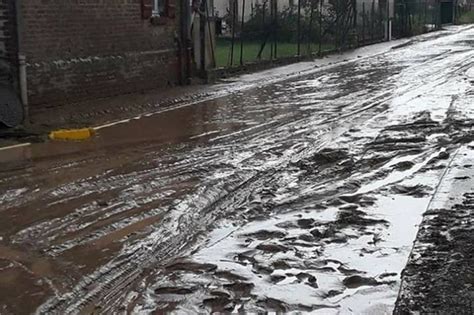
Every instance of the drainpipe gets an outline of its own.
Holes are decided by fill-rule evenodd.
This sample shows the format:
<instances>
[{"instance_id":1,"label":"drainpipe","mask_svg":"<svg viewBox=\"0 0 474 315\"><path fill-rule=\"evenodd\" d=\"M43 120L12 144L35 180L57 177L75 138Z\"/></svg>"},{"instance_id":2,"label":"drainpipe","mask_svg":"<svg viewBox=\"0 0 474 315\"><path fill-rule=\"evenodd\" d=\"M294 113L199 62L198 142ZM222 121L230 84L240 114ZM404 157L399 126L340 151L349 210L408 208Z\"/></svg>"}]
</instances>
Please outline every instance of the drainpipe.
<instances>
[{"instance_id":1,"label":"drainpipe","mask_svg":"<svg viewBox=\"0 0 474 315\"><path fill-rule=\"evenodd\" d=\"M23 105L24 113L24 123L28 124L29 122L29 110L27 90L27 83L26 58L24 55L20 54L18 55L19 69L19 74L20 92L21 100Z\"/></svg>"},{"instance_id":2,"label":"drainpipe","mask_svg":"<svg viewBox=\"0 0 474 315\"><path fill-rule=\"evenodd\" d=\"M22 46L23 24L22 14L21 7L21 0L15 0L16 8L15 6L16 20L17 41L18 53L18 68L19 84L21 101L23 105L24 113L24 123L29 125L29 113L27 81L26 58L22 51Z\"/></svg>"},{"instance_id":3,"label":"drainpipe","mask_svg":"<svg viewBox=\"0 0 474 315\"><path fill-rule=\"evenodd\" d=\"M191 4L189 0L180 1L181 6L180 9L180 39L181 45L180 60L182 68L181 71L181 84L190 84L191 72L191 41L190 37L191 27L191 14L192 16Z\"/></svg>"}]
</instances>

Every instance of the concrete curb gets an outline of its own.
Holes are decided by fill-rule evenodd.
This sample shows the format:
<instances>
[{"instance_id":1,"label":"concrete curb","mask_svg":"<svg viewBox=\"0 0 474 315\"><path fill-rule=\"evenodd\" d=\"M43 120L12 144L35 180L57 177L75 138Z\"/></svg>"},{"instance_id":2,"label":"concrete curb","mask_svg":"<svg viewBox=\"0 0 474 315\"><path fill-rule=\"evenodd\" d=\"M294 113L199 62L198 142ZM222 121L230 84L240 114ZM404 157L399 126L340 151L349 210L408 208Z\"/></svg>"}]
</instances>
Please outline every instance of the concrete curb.
<instances>
[{"instance_id":1,"label":"concrete curb","mask_svg":"<svg viewBox=\"0 0 474 315\"><path fill-rule=\"evenodd\" d=\"M31 145L31 143L27 142L29 143L22 143L8 146L2 147L0 147L0 151L11 150L9 149L14 149L27 146Z\"/></svg>"}]
</instances>

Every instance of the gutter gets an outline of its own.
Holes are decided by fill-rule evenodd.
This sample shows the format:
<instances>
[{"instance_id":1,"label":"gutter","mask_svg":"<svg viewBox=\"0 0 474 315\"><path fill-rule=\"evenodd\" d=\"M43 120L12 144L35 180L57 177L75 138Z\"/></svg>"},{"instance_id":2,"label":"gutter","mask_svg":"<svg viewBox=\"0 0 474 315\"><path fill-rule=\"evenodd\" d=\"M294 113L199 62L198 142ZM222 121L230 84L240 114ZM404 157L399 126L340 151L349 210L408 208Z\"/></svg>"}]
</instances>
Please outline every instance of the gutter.
<instances>
[{"instance_id":1,"label":"gutter","mask_svg":"<svg viewBox=\"0 0 474 315\"><path fill-rule=\"evenodd\" d=\"M27 70L26 57L23 53L22 45L23 25L23 18L22 14L21 5L22 0L15 0L16 25L18 56L18 72L20 93L21 101L23 106L24 114L24 123L29 125L29 111L27 81Z\"/></svg>"}]
</instances>

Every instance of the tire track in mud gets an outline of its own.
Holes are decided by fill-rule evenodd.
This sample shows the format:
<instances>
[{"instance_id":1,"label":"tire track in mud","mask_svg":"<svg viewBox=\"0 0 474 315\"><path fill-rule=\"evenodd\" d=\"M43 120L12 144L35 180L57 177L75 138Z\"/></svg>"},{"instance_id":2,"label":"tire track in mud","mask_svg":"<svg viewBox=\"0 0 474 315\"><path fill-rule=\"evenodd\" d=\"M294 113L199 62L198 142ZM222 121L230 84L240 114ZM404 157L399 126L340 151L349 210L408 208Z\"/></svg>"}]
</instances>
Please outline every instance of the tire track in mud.
<instances>
[{"instance_id":1,"label":"tire track in mud","mask_svg":"<svg viewBox=\"0 0 474 315\"><path fill-rule=\"evenodd\" d=\"M392 186L395 191L400 194L426 194L425 188L418 186L408 186L408 187L396 185L398 183L420 171L434 161L437 161L439 156L441 160L443 160L447 153L440 145L435 143L433 145L432 141L425 141L428 142L423 145L425 150L422 154L414 153L413 162L419 166L414 167L407 173L403 174L404 176L399 178L394 181L385 181L384 185L380 185L369 190L365 190L362 192L361 190L357 190L357 187L341 187L338 191L336 188L337 193L334 193L326 191L327 199L341 199L349 201L349 207L351 200L357 200L357 196L361 194L363 195L374 190L379 190L385 188L383 187ZM338 268L342 273L348 272L348 276L344 279L343 283L350 288L354 287L355 288L365 285L374 286L384 285L394 282L391 280L386 280L385 277L392 277L392 274L383 275L377 280L367 277L359 276L355 270L351 271L345 267L342 263ZM198 287L201 282L196 283L189 283L184 280L176 280L176 276L179 279L180 275L179 273L173 275L172 270L169 276L175 280L169 281L158 281L156 292L159 297L163 293L165 297L167 292L173 296L173 292L181 292L179 290L189 290L182 294L192 295L193 291L199 289L190 289L188 288ZM339 219L334 223L336 227L339 226L343 227L347 224L361 224L365 222L370 225L376 223L376 224L383 223L383 220L379 219L374 219L369 216L365 217L363 216L359 218L360 214L357 213L361 210L354 211L353 210L354 214L350 214L352 208L347 207L347 211L345 207L345 210L340 213L345 215ZM222 269L217 269L218 271L214 271L216 266L212 267L213 260L206 260L194 262L196 260L192 260L190 263L185 261L181 263L182 267L178 268L177 270L185 274L189 272L192 276L194 268L198 268L194 272L199 273L200 263L203 268L208 265L213 268L213 269L208 272L203 272L206 274L199 278L203 278L207 280L206 275L210 274L211 275L218 272L223 273ZM208 300L204 300L204 307L210 307L205 309L208 311L233 311L232 307L228 308L222 308L229 306L226 304L236 305L231 302L232 300L229 293L224 292L217 296L222 296L222 299L218 301L214 301L217 303L214 308L213 304L206 304ZM258 302L259 303L263 303L263 309L274 309L285 312L295 310L287 307L290 307L282 301L270 300L266 302ZM432 133L436 133L441 126L438 127L433 123L421 121L417 123L414 123L410 128L421 129L420 131L427 132L428 134ZM275 234L279 233L283 236L277 235L273 238L284 238L285 234L282 229L280 232L264 230L259 231L255 232L255 236L249 235L245 235L248 237L255 237L265 239L264 233L268 234L268 239L273 240L271 233ZM290 248L292 247L285 243L282 245L272 245L273 247L269 245L264 248L264 246L257 246L257 250L268 251L278 251ZM407 167L406 163L410 159L399 159L390 163L386 164L386 168L391 168L394 166L405 168ZM286 211L290 211L288 204L283 207L278 207L274 208L270 214L271 216L275 214L281 214L285 211L279 211L287 207ZM264 266L260 266L251 256L246 260L251 261L255 268L267 268ZM312 225L311 220L306 219L298 220L298 225L305 225L307 224ZM191 304L199 305L200 301L199 296L202 297L204 295L202 293L198 293L198 300L191 299ZM168 273L167 266L163 272L159 274L159 279L163 278L167 278ZM306 305L302 305L300 309L297 308L296 310L304 310L308 311L315 310ZM370 180L375 178L377 181L377 172L373 172L372 176L367 176L367 179L370 183ZM240 228L232 229L232 232L223 237L226 238L231 234L238 234ZM316 198L320 202L324 202L325 199L324 196L318 197L313 194L312 198ZM317 308L319 307L330 308L335 306L321 304L313 306ZM244 282L240 285L249 285L251 289L257 285L248 282ZM204 248L215 246L218 242L222 241L222 237L220 240L208 245L205 245ZM308 279L313 279L309 275L304 273L305 271L300 272L301 277L305 276ZM237 277L243 277L239 274L232 276L236 279L239 279L242 281L246 281L245 277L241 279ZM216 286L216 282L213 282L212 288L213 286L217 293L221 292ZM297 204L293 204L293 208L298 208L298 206L301 202L296 200ZM386 130L392 130L393 133L397 130L392 127L387 127ZM322 271L326 269L323 268L331 269L333 267L324 267L320 266ZM221 256L217 254L218 257L221 257L219 261L223 261L223 257L229 257L227 256ZM341 181L341 178L336 177L334 180L337 182ZM316 231L315 235L322 235L320 231ZM283 281L279 278L275 278L275 282ZM407 142L412 142L410 141L415 139L406 138ZM406 154L410 154L409 153L411 149L407 148ZM456 150L452 146L448 151ZM332 294L338 295L342 293L333 292ZM309 239L308 241L311 242L312 237L308 235ZM225 284L224 287L230 287L230 284ZM385 145L390 145L390 142L385 142ZM247 247L243 244L241 244L242 249L243 248ZM374 245L376 241L375 233L374 236ZM374 141L372 142L376 144L381 142ZM409 128L408 124L407 126L399 126L402 127ZM257 262L265 265L265 262ZM369 199L367 202L374 202ZM185 311L192 311L185 308ZM418 159L420 163L415 163ZM192 282L192 277L188 278ZM226 246L222 247L225 251ZM247 252L251 253L250 248ZM263 270L262 273L264 275L266 274ZM276 181L272 181L276 184L275 182L279 182L278 180ZM337 261L338 260L333 260L333 263ZM375 146L374 150L378 150ZM268 224L264 225L268 228ZM282 267L285 269L290 267ZM254 309L251 311L259 311ZM283 184L280 183L277 187ZM180 264L178 259L177 264ZM205 297L209 294L204 294ZM250 298L253 299L253 294ZM306 239L300 238L303 240L308 240ZM193 256L191 252L191 259ZM328 154L332 154L329 151ZM429 170L432 167L428 167ZM360 183L361 186L364 183ZM237 251L236 255L240 251ZM243 256L246 253L242 253ZM311 280L310 283L311 284L313 280ZM184 301L183 304L187 304ZM285 279L284 275L282 278ZM426 129L426 131L422 130ZM341 210L344 208L340 208ZM258 291L256 294L258 295ZM417 141L414 142L418 143ZM239 233L242 234L243 232Z\"/></svg>"},{"instance_id":2,"label":"tire track in mud","mask_svg":"<svg viewBox=\"0 0 474 315\"><path fill-rule=\"evenodd\" d=\"M120 295L121 288L132 283L141 276L144 269L156 263L156 259L160 259L162 264L169 258L182 250L196 235L178 238L174 235L169 235L164 239L160 239L159 246L155 245L157 240L152 238L148 245L144 242L136 249L116 260L110 268L104 268L79 285L70 295L62 297L43 306L38 312L58 311L73 312L89 304L93 304L93 301L102 300L107 297ZM277 169L273 168L269 170L257 172L250 171L243 175L237 175L227 189L216 188L200 193L207 198L194 197L191 199L203 199L207 201L199 207L189 207L193 208L201 208L207 216L200 218L202 212L196 212L192 217L180 216L178 228L185 230L202 229L211 225L209 216L211 212L225 211L225 206L243 203L249 198L252 188L261 186L266 181L270 180L277 172L286 167L289 161L285 161ZM292 153L292 162L298 161L322 148L325 141L321 141L318 145ZM359 109L343 117L348 119L363 113L383 104L382 101L367 105L367 108ZM171 231L177 227L172 224L169 228L163 228L156 232L154 236L165 231ZM91 289L91 285L99 279L106 284ZM85 300L80 298L88 291ZM174 208L165 212L175 211L180 212ZM223 191L227 192L224 194L218 194ZM150 258L159 255L159 258ZM208 198L209 194L214 198Z\"/></svg>"},{"instance_id":3,"label":"tire track in mud","mask_svg":"<svg viewBox=\"0 0 474 315\"><path fill-rule=\"evenodd\" d=\"M436 151L426 152L423 154L429 158L424 161L426 161L425 164L422 164L421 166L414 170L414 172L410 174L412 174L417 171L419 171L422 167L426 166L426 162L427 162L429 161L437 155L443 153L442 149L441 151ZM402 178L392 182L385 183L388 184L386 185L396 183L402 180L404 178ZM384 187L382 186L380 186L376 188L379 189ZM409 174L404 177L411 175ZM414 140L416 140L415 138Z\"/></svg>"},{"instance_id":4,"label":"tire track in mud","mask_svg":"<svg viewBox=\"0 0 474 315\"><path fill-rule=\"evenodd\" d=\"M190 236L183 238L189 231L207 231L214 221L222 218L228 208L232 208L236 205L244 203L255 189L263 186L263 183L270 181L275 174L286 168L288 164L304 158L319 150L336 135L331 135L330 139L324 140L310 148L305 148L293 154L277 168L271 168L267 170L251 173L246 176L237 175L230 187L222 189L213 189L209 192L207 189L198 196L191 196L191 200L207 200L201 207L189 207L200 209L190 217L185 216L188 212L178 217L178 226L165 226L167 222L163 222L158 231L154 231L150 241L141 241L138 249L133 250L120 258L107 268L103 268L79 283L73 292L43 305L38 311L39 315L54 312L75 313L77 310L88 309L97 301L107 304L105 298L113 296L120 296L121 289L137 281L149 267L157 265L159 258L159 265L164 265L178 253L182 253L188 244L192 244L192 240L199 236L199 233L195 233ZM375 108L383 102L378 101L361 109L357 109L351 114L345 114L343 119L354 118L358 115ZM176 230L185 232L177 235L170 235L158 242L154 237L167 231L172 231ZM216 195L216 190L224 193L218 194L215 198L209 199L208 195ZM339 130L338 135L351 128L346 126L345 130ZM100 280L101 286L94 286ZM335 123L330 121L326 124ZM167 213L174 210L170 209Z\"/></svg>"},{"instance_id":5,"label":"tire track in mud","mask_svg":"<svg viewBox=\"0 0 474 315\"><path fill-rule=\"evenodd\" d=\"M339 120L351 118L356 115L363 113L364 111L368 111L378 106L390 98L390 92L384 92L374 97L369 100L368 104L363 107L357 109L351 113L348 113L342 116ZM301 152L295 153L292 154L291 159L293 161L300 159L307 155L309 155L316 150L320 149L322 147L318 147L301 150ZM252 177L257 183L260 182L263 174L262 173L258 173L251 177L249 183L242 186L238 186L240 190L246 190L244 186L253 184ZM338 120L332 119L327 121L324 125L329 125ZM180 247L178 243L173 246L177 249L176 252L180 251L181 245ZM232 194L235 194L235 190L230 189L230 193L226 196L232 196ZM278 171L272 168L269 177ZM299 120L293 123L296 125L299 124L303 121ZM332 137L337 137L337 135L332 135ZM286 166L280 167L285 169ZM341 134L342 130L338 133ZM369 102L373 100L375 102ZM198 222L197 220L193 222ZM169 230L168 228L164 230ZM382 98L382 100L379 99Z\"/></svg>"},{"instance_id":6,"label":"tire track in mud","mask_svg":"<svg viewBox=\"0 0 474 315\"><path fill-rule=\"evenodd\" d=\"M99 288L95 294L89 291L87 299L78 304L73 305L67 308L54 308L45 310L46 313L50 311L60 311L69 312L75 309L80 309L94 300L99 299L103 302L109 295L120 297L121 289L134 282L136 278L142 278L142 270L152 265L156 266L157 261L147 261L145 257L160 257L160 265L164 265L176 255L183 252L188 244L193 243L193 239L199 236L198 231L205 232L217 220L223 218L229 208L239 208L239 205L246 203L253 191L274 181L274 176L286 168L287 164L277 169L271 169L250 174L246 177L235 180L235 185L222 190L227 192L212 199L201 197L192 197L199 200L207 199L206 203L196 215L190 217L182 215L178 218L179 222L178 226L164 227L163 231L171 231L178 227L178 235L186 235L189 230L196 231L196 234L188 235L185 239L171 235L166 239L161 239L159 243L160 246L145 250L139 250L129 254L125 261L114 266L96 279L90 279L91 283L104 278L111 282L104 287L113 290L103 297L99 297L103 292L104 288ZM326 143L322 141L320 145L296 154L296 161L294 157L285 163L295 163L299 160L306 158L324 147ZM212 191L205 191L200 195L204 196L215 195ZM90 283L84 283L84 290L90 290ZM347 194L352 189L348 191L340 192L339 195ZM84 292L80 290L76 293L81 296ZM130 266L130 261L139 262ZM100 311L107 311L106 307ZM162 230L156 233L161 234ZM155 239L151 243L156 243ZM433 154L429 152L425 154Z\"/></svg>"},{"instance_id":7,"label":"tire track in mud","mask_svg":"<svg viewBox=\"0 0 474 315\"><path fill-rule=\"evenodd\" d=\"M101 187L104 187L109 190L115 186L119 187L122 185L113 182L117 180L112 177L104 179L110 184L104 182L95 184L95 190L105 190ZM297 126L302 124L311 123L311 117L294 121L290 123L284 123L278 122L274 125L278 126L283 124L284 128L289 128L289 126ZM74 224L74 221L82 221L86 217L82 216L78 217L76 212L71 216L71 221L60 219L63 223L62 226ZM144 179L140 177L136 178L126 178L118 178L119 182L128 181L130 186L134 182L143 181ZM27 229L19 234L19 237L14 240L21 243L22 238L31 238L32 236ZM261 127L258 129L252 131L257 133L260 137L265 137L272 134L271 129L265 133L260 132ZM364 102L368 102L368 106L364 106L364 110L370 107L380 105L377 103L370 103L371 99ZM91 238L87 238L84 242L90 241L96 239L105 233L101 233L96 235ZM247 138L254 136L254 133L248 133L247 130L245 133L249 136L239 137L241 141ZM49 229L49 232L53 232L49 227L52 225L49 223L45 225L45 229ZM61 188L66 194L70 190L66 187ZM328 124L335 121L335 118L326 122L323 122L319 124L327 123ZM46 230L39 230L35 232L38 234L43 234ZM379 98L382 96L387 95L387 93L382 93L384 94L374 97L373 99ZM119 212L123 212L132 207L128 205L128 208L124 208ZM60 251L70 248L67 246L62 248L57 249ZM74 187L77 186L77 183L73 183L68 186ZM74 240L71 240L70 243L74 245ZM157 173L154 169L152 175ZM106 208L100 211L105 212ZM53 253L56 251L53 247ZM110 183L114 183L111 187ZM84 186L83 189L87 189ZM92 214L96 216L96 213ZM24 237L20 236L24 234ZM135 175L140 175L138 174L132 174Z\"/></svg>"}]
</instances>

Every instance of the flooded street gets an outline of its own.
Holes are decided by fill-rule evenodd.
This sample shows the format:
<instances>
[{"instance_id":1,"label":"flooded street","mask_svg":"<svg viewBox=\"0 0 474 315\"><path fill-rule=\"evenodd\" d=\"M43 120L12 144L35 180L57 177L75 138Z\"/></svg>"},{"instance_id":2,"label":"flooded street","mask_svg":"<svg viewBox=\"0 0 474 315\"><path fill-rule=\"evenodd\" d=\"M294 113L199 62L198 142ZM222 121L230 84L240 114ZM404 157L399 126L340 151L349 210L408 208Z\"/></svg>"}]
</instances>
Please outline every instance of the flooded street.
<instances>
[{"instance_id":1,"label":"flooded street","mask_svg":"<svg viewBox=\"0 0 474 315\"><path fill-rule=\"evenodd\" d=\"M51 313L158 313L172 311L179 313L214 312L304 311L319 314L391 314L400 289L402 271L408 261L423 215L434 203L444 203L438 192L440 187L473 190L472 177L447 176L457 154L464 154L458 172L474 167L474 27L464 26L416 37L409 41L369 46L340 56L246 76L211 87L206 96L139 118L98 129L97 137L81 143L46 142L0 152L0 314Z\"/></svg>"}]
</instances>

